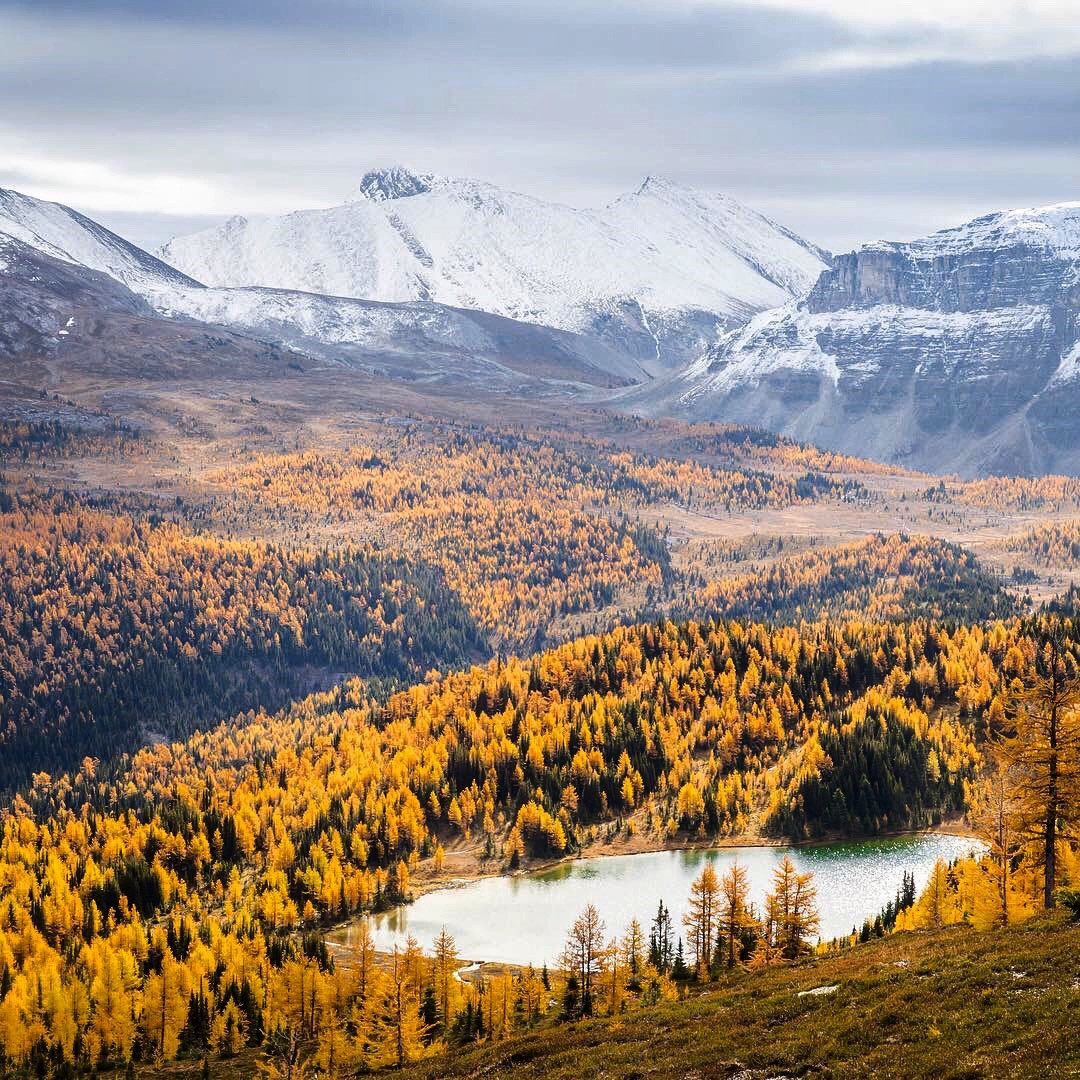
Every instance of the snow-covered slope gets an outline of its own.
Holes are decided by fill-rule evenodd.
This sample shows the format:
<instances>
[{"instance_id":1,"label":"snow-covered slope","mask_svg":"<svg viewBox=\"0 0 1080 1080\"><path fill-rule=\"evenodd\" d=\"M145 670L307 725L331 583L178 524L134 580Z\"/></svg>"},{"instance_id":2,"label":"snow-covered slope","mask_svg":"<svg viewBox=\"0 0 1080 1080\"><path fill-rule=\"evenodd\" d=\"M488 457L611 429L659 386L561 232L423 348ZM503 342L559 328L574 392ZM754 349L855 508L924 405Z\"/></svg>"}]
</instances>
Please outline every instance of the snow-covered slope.
<instances>
[{"instance_id":1,"label":"snow-covered slope","mask_svg":"<svg viewBox=\"0 0 1080 1080\"><path fill-rule=\"evenodd\" d=\"M792 435L848 451L936 470L1020 472L1078 468L1080 459L1080 202L997 213L910 243L876 243L836 259L805 300L760 315L719 342L667 384L631 395L627 407L688 417L761 423Z\"/></svg>"},{"instance_id":2,"label":"snow-covered slope","mask_svg":"<svg viewBox=\"0 0 1080 1080\"><path fill-rule=\"evenodd\" d=\"M306 355L318 365L374 372L391 378L455 383L459 388L502 391L545 383L598 390L646 380L648 376L633 360L589 337L478 311L456 309L430 302L384 303L294 291L252 288L207 288L73 210L12 191L0 190L0 355L15 355L36 342L45 355L61 344L67 349L91 346L84 335L81 314L97 305L103 314L139 315L139 335L196 342L199 355L178 353L176 363L202 364L208 353L198 334L223 326L245 335L255 353L277 350ZM97 339L92 348L113 348L118 354L137 351L137 341ZM387 199L410 181L388 177ZM70 328L52 327L56 319L78 315ZM112 321L118 335L128 332L134 322Z\"/></svg>"},{"instance_id":3,"label":"snow-covered slope","mask_svg":"<svg viewBox=\"0 0 1080 1080\"><path fill-rule=\"evenodd\" d=\"M138 293L189 287L197 284L184 274L118 236L91 219L64 205L35 198L12 190L0 188L0 232L53 257L106 273Z\"/></svg>"},{"instance_id":4,"label":"snow-covered slope","mask_svg":"<svg viewBox=\"0 0 1080 1080\"><path fill-rule=\"evenodd\" d=\"M655 177L601 210L578 210L472 180L439 178L398 169L368 173L355 198L340 206L264 218L234 218L218 227L172 241L160 250L161 257L199 280L215 286L265 286L386 301L429 300L592 335L660 371L693 355L721 329L740 324L757 312L806 293L825 266L826 254L770 220L724 196L704 194Z\"/></svg>"},{"instance_id":5,"label":"snow-covered slope","mask_svg":"<svg viewBox=\"0 0 1080 1080\"><path fill-rule=\"evenodd\" d=\"M427 302L388 303L264 288L205 288L175 291L157 301L164 314L237 327L326 362L401 379L450 382L480 390L504 390L544 381L577 388L608 389L646 381L647 375L629 359L594 339L541 325L524 323L488 313Z\"/></svg>"},{"instance_id":6,"label":"snow-covered slope","mask_svg":"<svg viewBox=\"0 0 1080 1080\"><path fill-rule=\"evenodd\" d=\"M32 245L0 232L0 417L33 420L59 418L76 425L96 427L107 422L97 406L116 389L126 418L134 418L163 385L179 390L201 381L216 388L241 379L247 395L264 381L293 375L290 350L254 336L191 319L162 317L146 300L108 274L43 250L40 240ZM87 394L97 404L88 411L71 403Z\"/></svg>"},{"instance_id":7,"label":"snow-covered slope","mask_svg":"<svg viewBox=\"0 0 1080 1080\"><path fill-rule=\"evenodd\" d=\"M1020 247L1045 250L1060 258L1075 259L1080 257L1080 202L1068 202L1043 207L994 212L953 228L942 230L925 239L914 241L911 246L916 251L954 256L973 251L992 251Z\"/></svg>"}]
</instances>

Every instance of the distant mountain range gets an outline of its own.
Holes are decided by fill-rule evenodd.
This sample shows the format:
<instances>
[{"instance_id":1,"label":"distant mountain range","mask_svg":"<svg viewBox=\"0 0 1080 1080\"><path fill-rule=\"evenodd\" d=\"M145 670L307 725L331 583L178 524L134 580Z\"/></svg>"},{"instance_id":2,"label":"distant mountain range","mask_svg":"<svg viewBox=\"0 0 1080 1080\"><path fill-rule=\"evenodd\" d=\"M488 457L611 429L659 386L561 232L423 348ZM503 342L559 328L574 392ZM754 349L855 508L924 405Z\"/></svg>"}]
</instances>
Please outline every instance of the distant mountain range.
<instances>
[{"instance_id":1,"label":"distant mountain range","mask_svg":"<svg viewBox=\"0 0 1080 1080\"><path fill-rule=\"evenodd\" d=\"M1080 471L1080 203L992 214L910 243L875 243L835 258L739 203L653 178L599 211L575 210L480 183L391 169L367 173L350 203L271 218L241 219L169 243L154 257L70 208L0 189L0 351L10 373L46 364L54 387L65 370L121 370L131 377L211 379L297 371L351 371L464 394L556 394L636 413L756 424L829 447L931 470L963 473Z\"/></svg>"},{"instance_id":2,"label":"distant mountain range","mask_svg":"<svg viewBox=\"0 0 1080 1080\"><path fill-rule=\"evenodd\" d=\"M147 333L156 340L174 336L180 327L201 327L211 341L226 340L216 331L227 330L231 341L245 340L248 356L273 354L299 368L334 366L405 380L437 383L449 380L473 385L478 392L505 392L541 383L573 389L609 389L649 378L632 359L593 338L538 324L520 322L480 310L467 310L429 302L390 303L269 288L220 289L207 287L70 208L0 188L0 347L18 342L38 358L62 351L68 363L107 363L129 368L125 357L145 352L145 377L156 378L162 358L144 347ZM169 375L200 371L208 357L189 339L185 351L169 356ZM119 312L139 318L141 330L132 339L115 326L103 341L101 325L89 317L96 311L102 318ZM240 373L220 366L217 371L224 377Z\"/></svg>"}]
</instances>

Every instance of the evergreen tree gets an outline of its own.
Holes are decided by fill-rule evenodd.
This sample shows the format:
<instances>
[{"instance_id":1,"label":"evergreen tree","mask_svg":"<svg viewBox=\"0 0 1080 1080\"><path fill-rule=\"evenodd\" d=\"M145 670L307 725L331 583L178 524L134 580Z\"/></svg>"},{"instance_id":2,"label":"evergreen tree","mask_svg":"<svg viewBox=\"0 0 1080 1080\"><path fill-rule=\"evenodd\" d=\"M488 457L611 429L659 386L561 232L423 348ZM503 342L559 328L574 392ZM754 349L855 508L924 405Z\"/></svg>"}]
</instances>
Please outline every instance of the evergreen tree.
<instances>
[{"instance_id":1,"label":"evergreen tree","mask_svg":"<svg viewBox=\"0 0 1080 1080\"><path fill-rule=\"evenodd\" d=\"M449 1025L457 987L456 971L458 963L458 958L455 940L443 926L433 945L432 972L440 1020L444 1028Z\"/></svg>"},{"instance_id":2,"label":"evergreen tree","mask_svg":"<svg viewBox=\"0 0 1080 1080\"><path fill-rule=\"evenodd\" d=\"M673 980L681 982L686 980L691 976L685 960L682 937L680 936L678 940L673 961L671 965L671 976Z\"/></svg>"},{"instance_id":3,"label":"evergreen tree","mask_svg":"<svg viewBox=\"0 0 1080 1080\"><path fill-rule=\"evenodd\" d=\"M661 899L651 926L649 940L649 962L658 972L665 973L671 968L673 956L673 924L669 910Z\"/></svg>"},{"instance_id":4,"label":"evergreen tree","mask_svg":"<svg viewBox=\"0 0 1080 1080\"><path fill-rule=\"evenodd\" d=\"M430 1033L435 1030L440 1021L439 1007L436 997L435 987L428 985L424 990L422 997L420 1009L421 1020Z\"/></svg>"}]
</instances>

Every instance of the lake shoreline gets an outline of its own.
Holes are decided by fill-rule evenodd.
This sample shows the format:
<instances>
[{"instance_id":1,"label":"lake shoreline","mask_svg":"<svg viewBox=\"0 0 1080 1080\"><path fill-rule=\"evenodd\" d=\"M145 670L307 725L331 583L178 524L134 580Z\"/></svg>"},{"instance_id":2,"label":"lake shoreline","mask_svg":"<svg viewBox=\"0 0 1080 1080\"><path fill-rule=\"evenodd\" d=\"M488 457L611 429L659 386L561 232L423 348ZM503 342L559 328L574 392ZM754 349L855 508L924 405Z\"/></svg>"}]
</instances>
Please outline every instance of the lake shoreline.
<instances>
[{"instance_id":1,"label":"lake shoreline","mask_svg":"<svg viewBox=\"0 0 1080 1080\"><path fill-rule=\"evenodd\" d=\"M755 836L727 837L717 840L678 838L659 840L655 837L634 836L614 841L594 840L576 852L561 857L532 861L516 870L508 871L503 861L487 860L477 857L481 848L460 848L448 853L447 861L462 864L459 869L445 867L442 873L429 872L412 880L409 901L391 907L407 909L423 897L436 893L452 893L478 883L495 879L526 880L556 869L584 862L679 852L722 852L737 849L765 850L774 849L807 850L841 844L855 844L923 837L934 837L979 840L958 817L924 829L895 830L868 836L827 836L796 841ZM330 945L336 948L344 945L343 940L335 940L365 915L355 915L332 924L324 932Z\"/></svg>"},{"instance_id":2,"label":"lake shoreline","mask_svg":"<svg viewBox=\"0 0 1080 1080\"><path fill-rule=\"evenodd\" d=\"M919 836L955 836L977 840L976 834L966 827L962 815L924 829L900 829L868 835L829 834L819 837L797 840L766 837L756 833L745 836L710 839L673 838L660 840L635 833L628 841L624 837L614 841L594 840L577 851L555 858L530 860L515 870L509 870L503 860L472 858L472 851L480 851L479 847L460 853L468 855L471 866L448 874L425 874L414 882L408 904L431 892L493 877L516 877L527 876L579 861L672 851L705 851L735 848L808 848L847 842L858 842ZM355 920L351 918L342 922L346 924ZM484 863L492 864L489 870Z\"/></svg>"}]
</instances>

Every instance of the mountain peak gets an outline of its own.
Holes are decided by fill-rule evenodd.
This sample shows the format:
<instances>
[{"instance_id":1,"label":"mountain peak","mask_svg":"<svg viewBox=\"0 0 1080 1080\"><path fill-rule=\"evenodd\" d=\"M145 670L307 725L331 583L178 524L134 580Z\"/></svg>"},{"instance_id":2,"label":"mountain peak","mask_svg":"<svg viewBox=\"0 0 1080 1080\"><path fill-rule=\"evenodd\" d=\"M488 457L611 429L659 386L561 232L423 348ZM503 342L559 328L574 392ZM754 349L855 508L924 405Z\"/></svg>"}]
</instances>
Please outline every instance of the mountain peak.
<instances>
[{"instance_id":1,"label":"mountain peak","mask_svg":"<svg viewBox=\"0 0 1080 1080\"><path fill-rule=\"evenodd\" d=\"M421 175L399 167L368 172L349 206L295 212L232 230L222 227L169 243L168 260L213 286L255 285L390 302L428 300L592 335L661 370L682 363L713 339L716 328L740 324L753 313L805 294L826 266L817 251L773 223L717 195L708 195L655 176L648 178L645 195L626 194L601 208L582 210L502 188L474 178Z\"/></svg>"},{"instance_id":2,"label":"mountain peak","mask_svg":"<svg viewBox=\"0 0 1080 1080\"><path fill-rule=\"evenodd\" d=\"M674 190L679 191L689 190L685 186L663 176L653 175L647 175L636 190L636 195L664 193Z\"/></svg>"},{"instance_id":3,"label":"mountain peak","mask_svg":"<svg viewBox=\"0 0 1080 1080\"><path fill-rule=\"evenodd\" d=\"M751 210L729 195L693 186L664 176L647 175L632 196L621 196L633 200L644 197L681 204L710 204L714 207L723 206L729 212L759 216L756 211Z\"/></svg>"},{"instance_id":4,"label":"mountain peak","mask_svg":"<svg viewBox=\"0 0 1080 1080\"><path fill-rule=\"evenodd\" d=\"M369 170L361 179L356 194L356 199L365 199L375 202L381 202L406 198L430 191L436 178L433 174L417 174L402 166L393 166L384 168Z\"/></svg>"}]
</instances>

